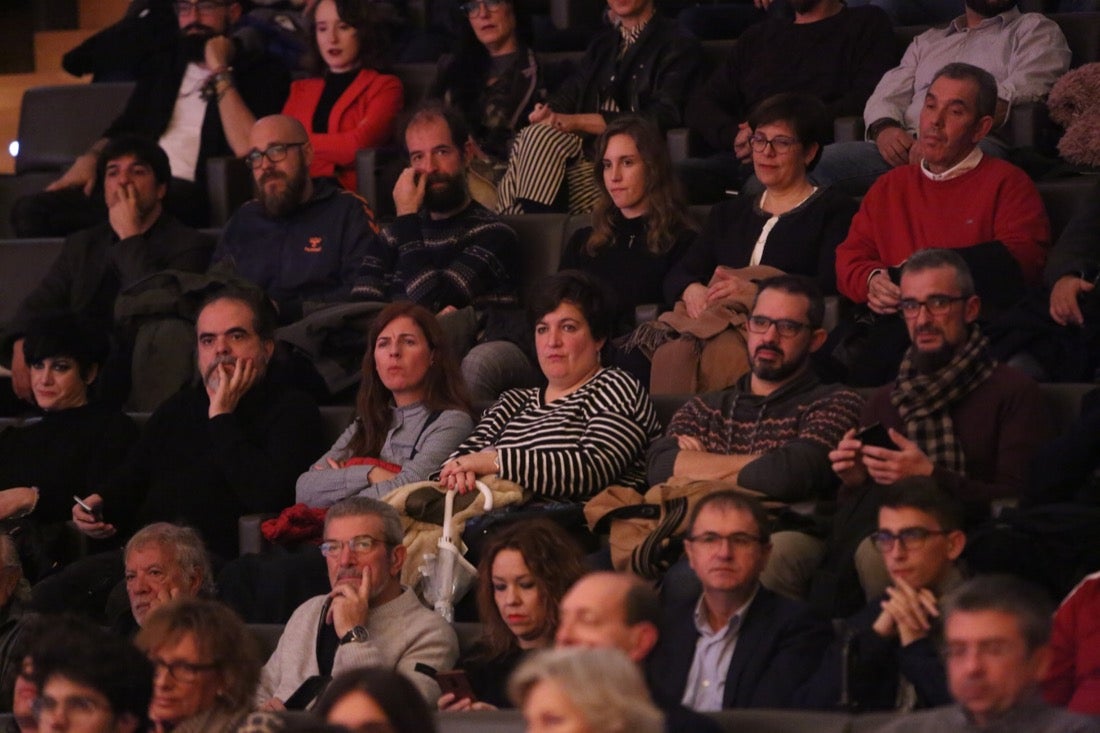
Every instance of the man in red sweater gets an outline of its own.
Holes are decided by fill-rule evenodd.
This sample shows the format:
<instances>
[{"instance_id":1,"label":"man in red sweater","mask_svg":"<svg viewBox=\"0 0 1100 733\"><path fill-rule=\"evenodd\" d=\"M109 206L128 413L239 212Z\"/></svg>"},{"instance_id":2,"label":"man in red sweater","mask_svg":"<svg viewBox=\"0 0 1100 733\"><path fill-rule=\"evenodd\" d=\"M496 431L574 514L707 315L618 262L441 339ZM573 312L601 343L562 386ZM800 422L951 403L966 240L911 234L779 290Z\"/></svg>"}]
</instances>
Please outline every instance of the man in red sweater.
<instances>
[{"instance_id":1,"label":"man in red sweater","mask_svg":"<svg viewBox=\"0 0 1100 733\"><path fill-rule=\"evenodd\" d=\"M888 331L894 338L873 338L886 371L877 373L879 383L888 379L907 344L897 313L900 294L897 278L898 268L916 251L932 247L956 250L969 265L984 307L1005 308L1022 297L1027 286L1039 283L1050 238L1049 223L1036 187L1023 171L1006 162L983 155L978 143L992 128L997 97L995 80L988 72L966 63L951 63L940 70L928 90L920 118L921 163L898 167L880 177L868 192L845 240L836 251L837 288L842 295L867 307L880 317L875 329ZM877 383L869 377L855 382Z\"/></svg>"}]
</instances>

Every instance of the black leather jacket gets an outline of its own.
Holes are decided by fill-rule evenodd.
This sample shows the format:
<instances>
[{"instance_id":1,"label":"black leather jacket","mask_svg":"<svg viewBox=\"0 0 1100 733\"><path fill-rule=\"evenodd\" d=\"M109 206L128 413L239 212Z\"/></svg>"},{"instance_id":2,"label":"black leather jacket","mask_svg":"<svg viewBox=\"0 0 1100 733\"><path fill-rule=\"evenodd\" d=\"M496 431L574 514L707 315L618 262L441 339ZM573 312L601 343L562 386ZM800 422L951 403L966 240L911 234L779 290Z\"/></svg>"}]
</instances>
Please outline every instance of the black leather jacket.
<instances>
[{"instance_id":1,"label":"black leather jacket","mask_svg":"<svg viewBox=\"0 0 1100 733\"><path fill-rule=\"evenodd\" d=\"M699 42L679 29L675 21L656 16L650 21L637 40L621 60L617 59L620 40L617 28L611 28L597 35L587 49L578 71L566 81L550 98L549 105L556 112L570 114L599 112L604 100L613 96L621 114L634 113L647 117L663 131L683 125L682 114L695 80L701 76L703 56ZM606 119L611 120L616 113L603 112Z\"/></svg>"}]
</instances>

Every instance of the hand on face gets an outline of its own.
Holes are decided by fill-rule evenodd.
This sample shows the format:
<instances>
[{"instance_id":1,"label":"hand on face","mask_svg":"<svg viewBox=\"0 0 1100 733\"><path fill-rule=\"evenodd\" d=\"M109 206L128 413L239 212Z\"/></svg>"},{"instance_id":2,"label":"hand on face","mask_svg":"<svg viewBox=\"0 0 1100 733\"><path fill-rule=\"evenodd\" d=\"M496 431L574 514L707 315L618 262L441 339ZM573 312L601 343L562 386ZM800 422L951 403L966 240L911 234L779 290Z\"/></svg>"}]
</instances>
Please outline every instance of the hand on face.
<instances>
[{"instance_id":1,"label":"hand on face","mask_svg":"<svg viewBox=\"0 0 1100 733\"><path fill-rule=\"evenodd\" d=\"M332 624L338 637L342 637L355 626L366 624L369 612L372 587L372 571L370 565L362 565L359 583L345 582L338 582L329 594L331 601L326 622Z\"/></svg>"},{"instance_id":2,"label":"hand on face","mask_svg":"<svg viewBox=\"0 0 1100 733\"><path fill-rule=\"evenodd\" d=\"M428 174L420 172L411 167L407 167L400 175L393 190L393 198L397 215L413 214L419 211L423 203L427 184Z\"/></svg>"},{"instance_id":3,"label":"hand on face","mask_svg":"<svg viewBox=\"0 0 1100 733\"><path fill-rule=\"evenodd\" d=\"M141 203L135 186L131 183L118 185L116 196L115 194L108 203L109 222L113 231L121 240L141 234L143 214L141 210Z\"/></svg>"},{"instance_id":4,"label":"hand on face","mask_svg":"<svg viewBox=\"0 0 1100 733\"><path fill-rule=\"evenodd\" d=\"M210 400L209 418L233 412L241 399L257 380L259 371L254 361L249 358L240 358L234 359L230 357L225 359L219 358L208 370L204 379L206 390Z\"/></svg>"}]
</instances>

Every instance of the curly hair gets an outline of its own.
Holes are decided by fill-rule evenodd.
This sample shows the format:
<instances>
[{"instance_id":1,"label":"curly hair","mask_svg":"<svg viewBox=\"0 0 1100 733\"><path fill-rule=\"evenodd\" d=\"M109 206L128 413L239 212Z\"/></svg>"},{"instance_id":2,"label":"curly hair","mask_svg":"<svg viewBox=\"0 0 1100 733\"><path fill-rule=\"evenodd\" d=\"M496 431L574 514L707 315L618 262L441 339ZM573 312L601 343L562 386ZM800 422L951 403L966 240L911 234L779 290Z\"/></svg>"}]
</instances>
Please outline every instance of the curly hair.
<instances>
[{"instance_id":1,"label":"curly hair","mask_svg":"<svg viewBox=\"0 0 1100 733\"><path fill-rule=\"evenodd\" d=\"M624 134L635 143L644 170L645 182L644 192L648 210L646 245L649 252L660 255L666 252L675 244L677 231L692 227L678 182L673 173L666 144L653 124L638 116L626 115L611 121L596 141L593 168L593 177L598 189L599 196L592 214L593 229L584 248L592 256L602 247L611 245L614 239L614 221L622 216L611 198L604 179L603 161L610 139Z\"/></svg>"},{"instance_id":2,"label":"curly hair","mask_svg":"<svg viewBox=\"0 0 1100 733\"><path fill-rule=\"evenodd\" d=\"M515 523L504 528L492 537L481 559L478 570L477 604L484 631L482 639L486 657L491 659L507 655L519 649L518 640L503 620L496 602L492 579L492 568L497 555L504 550L514 550L520 553L537 586L544 613L544 636L552 636L558 625L560 600L568 590L585 572L582 548L562 527L547 519L534 519Z\"/></svg>"}]
</instances>

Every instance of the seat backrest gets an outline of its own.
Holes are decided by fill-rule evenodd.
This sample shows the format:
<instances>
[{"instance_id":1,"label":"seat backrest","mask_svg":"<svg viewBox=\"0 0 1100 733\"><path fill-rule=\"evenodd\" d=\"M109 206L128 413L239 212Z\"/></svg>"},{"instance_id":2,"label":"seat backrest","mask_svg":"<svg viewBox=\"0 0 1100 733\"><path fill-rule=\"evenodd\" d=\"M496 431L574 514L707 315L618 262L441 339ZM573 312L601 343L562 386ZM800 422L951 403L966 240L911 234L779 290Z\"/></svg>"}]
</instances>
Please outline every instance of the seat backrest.
<instances>
[{"instance_id":1,"label":"seat backrest","mask_svg":"<svg viewBox=\"0 0 1100 733\"><path fill-rule=\"evenodd\" d=\"M133 83L106 83L45 86L28 88L23 94L18 132L19 148L15 169L17 174L35 171L60 171L65 169L96 140L100 138L107 127L121 112L133 89Z\"/></svg>"},{"instance_id":2,"label":"seat backrest","mask_svg":"<svg viewBox=\"0 0 1100 733\"><path fill-rule=\"evenodd\" d=\"M1077 177L1038 182L1037 186L1050 222L1052 242L1056 242L1069 221L1096 192L1097 180L1090 176L1079 176Z\"/></svg>"},{"instance_id":3,"label":"seat backrest","mask_svg":"<svg viewBox=\"0 0 1100 733\"><path fill-rule=\"evenodd\" d=\"M437 64L426 62L417 63L399 63L393 65L393 72L402 82L404 89L404 110L412 110L427 98L437 73Z\"/></svg>"},{"instance_id":4,"label":"seat backrest","mask_svg":"<svg viewBox=\"0 0 1100 733\"><path fill-rule=\"evenodd\" d=\"M1048 16L1057 23L1065 36L1068 45L1071 51L1071 67L1075 68L1084 64L1093 62L1100 61L1100 11L1084 12L1053 13Z\"/></svg>"},{"instance_id":5,"label":"seat backrest","mask_svg":"<svg viewBox=\"0 0 1100 733\"><path fill-rule=\"evenodd\" d=\"M63 239L24 239L0 240L0 331L8 324L27 295L37 287L61 251Z\"/></svg>"},{"instance_id":6,"label":"seat backrest","mask_svg":"<svg viewBox=\"0 0 1100 733\"><path fill-rule=\"evenodd\" d=\"M520 293L523 298L533 283L543 277L557 272L561 257L567 214L535 214L511 215L501 218L516 232L519 243L520 271Z\"/></svg>"}]
</instances>

